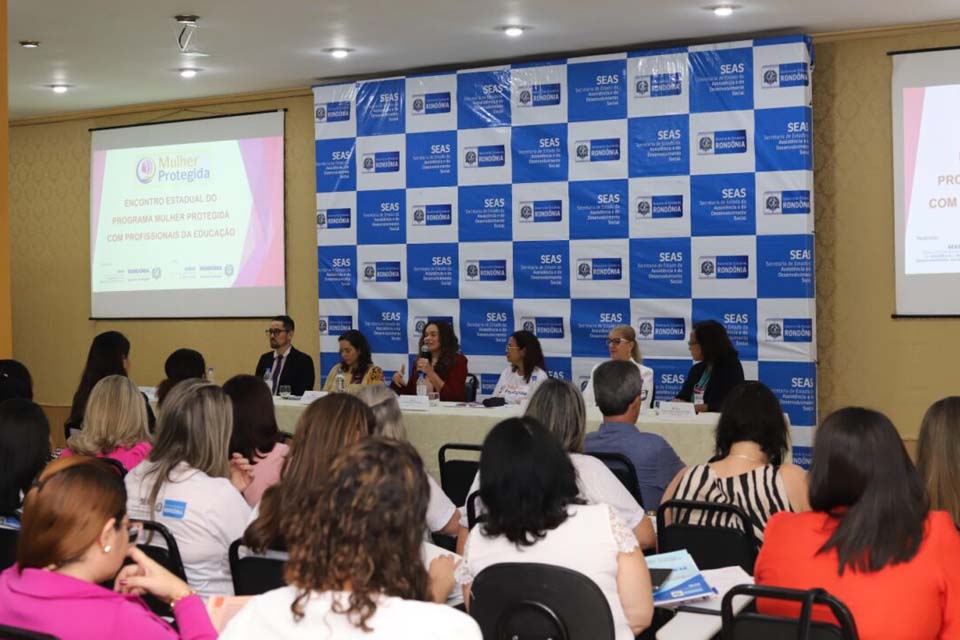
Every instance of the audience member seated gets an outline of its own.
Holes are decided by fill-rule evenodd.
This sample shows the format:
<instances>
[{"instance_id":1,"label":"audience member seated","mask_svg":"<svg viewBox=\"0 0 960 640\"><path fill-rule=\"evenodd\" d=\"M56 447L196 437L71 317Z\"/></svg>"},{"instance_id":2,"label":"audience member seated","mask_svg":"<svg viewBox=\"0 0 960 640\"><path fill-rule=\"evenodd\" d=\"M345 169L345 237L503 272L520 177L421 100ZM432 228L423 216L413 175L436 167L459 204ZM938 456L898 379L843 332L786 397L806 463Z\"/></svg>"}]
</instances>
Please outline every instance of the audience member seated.
<instances>
[{"instance_id":1,"label":"audience member seated","mask_svg":"<svg viewBox=\"0 0 960 640\"><path fill-rule=\"evenodd\" d=\"M254 477L243 493L249 505L254 506L259 503L266 489L279 481L283 464L290 448L281 441L281 435L277 425L272 397L269 389L260 378L251 375L241 374L229 379L222 388L232 402L233 414L233 427L230 443L230 454L238 454L254 465Z\"/></svg>"},{"instance_id":2,"label":"audience member seated","mask_svg":"<svg viewBox=\"0 0 960 640\"><path fill-rule=\"evenodd\" d=\"M528 562L550 564L578 571L595 582L609 603L616 631L616 640L631 640L650 625L653 610L650 576L637 541L624 522L605 504L585 505L578 497L576 470L557 438L538 422L529 416L505 420L494 427L485 439L480 459L480 493L487 511L485 519L469 533L458 577L464 588L464 602L470 604L469 588L474 578L484 569L492 565L510 562Z\"/></svg>"},{"instance_id":3,"label":"audience member seated","mask_svg":"<svg viewBox=\"0 0 960 640\"><path fill-rule=\"evenodd\" d=\"M298 419L289 453L283 465L280 481L266 490L261 501L250 516L243 538L244 545L258 552L288 549L283 532L282 520L326 480L333 457L342 449L371 435L375 428L375 418L370 409L356 397L348 394L330 394L311 403Z\"/></svg>"},{"instance_id":4,"label":"audience member seated","mask_svg":"<svg viewBox=\"0 0 960 640\"><path fill-rule=\"evenodd\" d=\"M654 370L644 365L636 337L636 333L633 327L629 325L619 325L612 328L609 333L606 342L611 360L631 362L639 369L643 383L643 389L641 393L641 409L652 407L654 399ZM594 374L599 364L594 366L583 392L584 400L588 407L594 406L596 402L596 397L594 389Z\"/></svg>"},{"instance_id":5,"label":"audience member seated","mask_svg":"<svg viewBox=\"0 0 960 640\"><path fill-rule=\"evenodd\" d=\"M813 511L799 514L781 512L770 519L754 573L757 584L798 589L822 588L843 601L852 612L860 640L934 640L960 637L960 537L948 513L929 510L924 486L893 424L882 414L863 408L844 408L828 416L818 430L809 475L809 502ZM799 606L762 601L757 604L761 613L798 616ZM830 613L814 608L814 620L833 621Z\"/></svg>"},{"instance_id":6,"label":"audience member seated","mask_svg":"<svg viewBox=\"0 0 960 640\"><path fill-rule=\"evenodd\" d=\"M439 392L439 399L445 401L465 401L465 385L468 368L467 358L461 353L459 341L450 324L444 321L432 321L425 325L419 342L417 358L408 381L404 383L404 366L392 376L392 388L399 393L405 395L417 395L417 380L422 373L426 380L429 392Z\"/></svg>"},{"instance_id":7,"label":"audience member seated","mask_svg":"<svg viewBox=\"0 0 960 640\"><path fill-rule=\"evenodd\" d=\"M70 437L67 442L67 448L61 452L61 457L74 454L110 458L120 463L129 471L142 462L149 454L152 448L148 427L148 419L145 405L140 392L134 383L124 376L112 375L100 380L94 387L89 397L85 413L83 430Z\"/></svg>"},{"instance_id":8,"label":"audience member seated","mask_svg":"<svg viewBox=\"0 0 960 640\"><path fill-rule=\"evenodd\" d=\"M367 385L384 383L383 369L373 364L371 351L367 340L361 332L354 329L350 329L339 336L339 353L342 361L331 367L322 390L329 392L339 391L336 387L337 374L342 372L344 381L344 391L355 393Z\"/></svg>"},{"instance_id":9,"label":"audience member seated","mask_svg":"<svg viewBox=\"0 0 960 640\"><path fill-rule=\"evenodd\" d=\"M773 514L782 511L808 511L806 472L800 467L783 461L789 450L789 429L778 400L766 386L758 382L745 382L732 390L727 398L715 432L715 456L710 463L688 467L680 471L664 493L663 502L673 499L704 501L740 507L749 516L753 531L758 541L763 541L765 524ZM742 530L740 519L727 514L706 516L702 511L678 510L679 520L672 511L665 514L666 523L679 521L713 526L730 526Z\"/></svg>"},{"instance_id":10,"label":"audience member seated","mask_svg":"<svg viewBox=\"0 0 960 640\"><path fill-rule=\"evenodd\" d=\"M76 456L51 463L27 493L16 563L0 574L0 624L23 628L61 638L104 638L134 640L155 640L168 639L213 640L218 636L208 617L202 600L183 582L131 545L138 529L131 529L127 515L125 487L116 469L95 458ZM171 604L178 631L150 611L137 594L148 593ZM98 585L107 580L113 583L115 591ZM134 563L120 569L126 557Z\"/></svg>"},{"instance_id":11,"label":"audience member seated","mask_svg":"<svg viewBox=\"0 0 960 640\"><path fill-rule=\"evenodd\" d=\"M19 529L22 498L28 491L33 481L48 462L51 450L49 425L45 414L37 404L25 399L9 399L0 403L0 528Z\"/></svg>"},{"instance_id":12,"label":"audience member seated","mask_svg":"<svg viewBox=\"0 0 960 640\"><path fill-rule=\"evenodd\" d=\"M71 429L81 429L83 425L84 413L92 389L101 379L110 375L128 376L130 361L130 341L122 334L115 331L107 331L96 336L91 344L80 382L74 394L69 417L64 426L65 437L69 439ZM147 397L143 394L143 400L146 406L149 431L153 433L155 425L155 417Z\"/></svg>"},{"instance_id":13,"label":"audience member seated","mask_svg":"<svg viewBox=\"0 0 960 640\"><path fill-rule=\"evenodd\" d=\"M604 420L598 431L586 434L584 447L587 452L608 452L621 453L630 459L636 470L644 507L654 509L660 504L663 493L670 481L684 465L672 448L662 436L637 430L636 423L641 411L642 393L642 380L640 372L632 362L612 360L601 364L593 373L596 401Z\"/></svg>"},{"instance_id":14,"label":"audience member seated","mask_svg":"<svg viewBox=\"0 0 960 640\"><path fill-rule=\"evenodd\" d=\"M284 573L289 585L255 597L232 619L221 636L222 640L260 640L264 638L342 639L357 638L376 640L399 638L481 640L479 628L470 617L452 608L428 601L439 601L453 584L453 563L450 557L435 559L428 574L419 556L429 491L421 459L410 444L375 436L344 449L330 465L327 479L309 490L284 514L290 554Z\"/></svg>"},{"instance_id":15,"label":"audience member seated","mask_svg":"<svg viewBox=\"0 0 960 640\"><path fill-rule=\"evenodd\" d=\"M232 408L229 399L217 385L200 380L187 380L175 385L166 398L161 412L155 443L148 460L135 467L125 478L128 496L127 509L133 518L157 521L167 527L176 539L190 585L204 596L233 593L228 561L228 546L242 535L251 510L241 494L250 482L249 464L238 456L231 460L228 447L232 428Z\"/></svg>"},{"instance_id":16,"label":"audience member seated","mask_svg":"<svg viewBox=\"0 0 960 640\"><path fill-rule=\"evenodd\" d=\"M960 528L960 473L957 466L960 459L960 396L952 396L937 401L927 410L922 421L917 450L917 468L926 487L932 509L945 511L950 514L955 524Z\"/></svg>"},{"instance_id":17,"label":"audience member seated","mask_svg":"<svg viewBox=\"0 0 960 640\"><path fill-rule=\"evenodd\" d=\"M493 391L493 397L501 397L509 404L520 404L526 401L535 391L538 385L547 379L546 366L540 342L534 334L524 329L511 334L506 347L506 358L509 364L502 372Z\"/></svg>"},{"instance_id":18,"label":"audience member seated","mask_svg":"<svg viewBox=\"0 0 960 640\"><path fill-rule=\"evenodd\" d=\"M271 350L261 355L255 370L255 376L263 380L268 371L273 396L278 395L282 386L289 386L293 395L300 396L307 390L313 390L315 378L313 360L309 355L296 349L292 345L295 328L294 320L288 315L275 316L266 330Z\"/></svg>"},{"instance_id":19,"label":"audience member seated","mask_svg":"<svg viewBox=\"0 0 960 640\"><path fill-rule=\"evenodd\" d=\"M407 435L397 397L391 390L382 385L373 385L362 389L356 396L371 409L376 421L375 434L401 441L407 442ZM425 523L430 532L457 536L460 526L460 513L433 477L427 474L427 479L430 491Z\"/></svg>"},{"instance_id":20,"label":"audience member seated","mask_svg":"<svg viewBox=\"0 0 960 640\"><path fill-rule=\"evenodd\" d=\"M643 549L653 549L656 545L656 536L652 525L643 508L602 461L592 456L583 454L586 425L585 407L581 393L572 383L557 379L548 379L535 392L528 403L525 415L536 420L554 434L568 453L576 471L579 497L589 504L608 504L634 534ZM466 539L468 519L466 505L461 511L461 536L457 543L461 553ZM468 496L480 490L481 481L479 471L468 492ZM477 505L479 512L483 507L481 500Z\"/></svg>"},{"instance_id":21,"label":"audience member seated","mask_svg":"<svg viewBox=\"0 0 960 640\"><path fill-rule=\"evenodd\" d=\"M182 348L176 350L169 355L165 362L164 367L166 378L160 382L156 388L157 405L161 406L166 396L175 384L190 379L202 379L206 377L206 366L205 361L201 353L192 349Z\"/></svg>"},{"instance_id":22,"label":"audience member seated","mask_svg":"<svg viewBox=\"0 0 960 640\"><path fill-rule=\"evenodd\" d=\"M33 384L31 375L26 366L16 360L10 359L0 359L0 402L13 398L33 399Z\"/></svg>"},{"instance_id":23,"label":"audience member seated","mask_svg":"<svg viewBox=\"0 0 960 640\"><path fill-rule=\"evenodd\" d=\"M727 394L744 380L743 368L736 351L723 325L713 320L706 320L695 324L689 338L688 347L695 363L688 372L683 386L677 396L677 400L693 403L697 412L720 412Z\"/></svg>"}]
</instances>

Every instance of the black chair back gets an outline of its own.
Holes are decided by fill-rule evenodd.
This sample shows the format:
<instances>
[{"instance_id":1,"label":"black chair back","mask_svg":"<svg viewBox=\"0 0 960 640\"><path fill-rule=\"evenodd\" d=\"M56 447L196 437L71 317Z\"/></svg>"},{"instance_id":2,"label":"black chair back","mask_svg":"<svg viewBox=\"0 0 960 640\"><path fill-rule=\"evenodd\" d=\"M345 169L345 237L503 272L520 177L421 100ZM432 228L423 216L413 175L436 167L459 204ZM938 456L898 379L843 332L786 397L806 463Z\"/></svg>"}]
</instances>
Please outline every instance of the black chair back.
<instances>
[{"instance_id":1,"label":"black chair back","mask_svg":"<svg viewBox=\"0 0 960 640\"><path fill-rule=\"evenodd\" d=\"M147 540L138 542L137 546L143 553L181 579L187 581L185 571L176 540L170 531L162 524L154 521L131 519L131 523L140 523L143 529ZM168 604L149 594L141 597L153 612L162 617L172 617L172 609ZM162 544L158 544L157 536Z\"/></svg>"},{"instance_id":2,"label":"black chair back","mask_svg":"<svg viewBox=\"0 0 960 640\"><path fill-rule=\"evenodd\" d=\"M475 402L476 400L479 388L479 381L476 375L468 373L465 382L465 402Z\"/></svg>"},{"instance_id":3,"label":"black chair back","mask_svg":"<svg viewBox=\"0 0 960 640\"><path fill-rule=\"evenodd\" d=\"M598 586L583 574L566 568L536 563L505 563L489 566L476 576L471 588L470 614L478 622L485 640L533 639L578 640L613 640L615 636L613 619L608 602Z\"/></svg>"},{"instance_id":4,"label":"black chair back","mask_svg":"<svg viewBox=\"0 0 960 640\"><path fill-rule=\"evenodd\" d=\"M721 611L722 619L721 640L766 640L770 638L795 638L799 640L858 640L858 634L852 614L842 602L822 589L814 589L807 591L755 585L739 585L730 589L723 598ZM733 612L732 603L735 596L745 596L801 603L800 618L785 618L744 611L735 616ZM840 626L810 620L814 604L828 607Z\"/></svg>"},{"instance_id":5,"label":"black chair back","mask_svg":"<svg viewBox=\"0 0 960 640\"><path fill-rule=\"evenodd\" d=\"M441 486L446 494L455 505L459 506L465 504L468 492L479 469L479 462L475 460L447 460L447 451L460 451L481 452L481 445L453 443L442 445L438 452Z\"/></svg>"},{"instance_id":6,"label":"black chair back","mask_svg":"<svg viewBox=\"0 0 960 640\"><path fill-rule=\"evenodd\" d=\"M0 571L12 566L16 561L18 538L19 540L19 531L14 529L0 528Z\"/></svg>"},{"instance_id":7,"label":"black chair back","mask_svg":"<svg viewBox=\"0 0 960 640\"><path fill-rule=\"evenodd\" d=\"M751 521L745 512L737 506L707 502L684 500L669 500L657 509L658 552L662 553L685 549L691 554L699 569L703 570L737 565L752 576L759 545L753 532ZM685 521L691 510L699 513L695 520L710 523L727 521L733 526L738 519L742 529L716 524L701 524ZM665 514L671 510L671 525L665 525Z\"/></svg>"},{"instance_id":8,"label":"black chair back","mask_svg":"<svg viewBox=\"0 0 960 640\"><path fill-rule=\"evenodd\" d=\"M240 558L240 549L243 543L239 539L230 544L229 551L229 561L235 595L240 596L252 596L261 594L271 590L285 586L283 575L285 560L254 554L244 546L245 552L244 558Z\"/></svg>"},{"instance_id":9,"label":"black chair back","mask_svg":"<svg viewBox=\"0 0 960 640\"><path fill-rule=\"evenodd\" d=\"M468 496L466 500L466 505L468 520L468 528L472 530L477 523L483 521L484 517L483 513L478 513L477 505L480 501L480 491L475 491Z\"/></svg>"},{"instance_id":10,"label":"black chair back","mask_svg":"<svg viewBox=\"0 0 960 640\"><path fill-rule=\"evenodd\" d=\"M585 452L585 454L597 458L603 462L617 478L634 498L643 509L644 503L636 470L630 459L626 456L620 453L612 452Z\"/></svg>"},{"instance_id":11,"label":"black chair back","mask_svg":"<svg viewBox=\"0 0 960 640\"><path fill-rule=\"evenodd\" d=\"M127 473L127 469L123 465L122 463L117 460L110 458L105 457L101 459L102 461L109 464L117 471L121 478L125 477Z\"/></svg>"},{"instance_id":12,"label":"black chair back","mask_svg":"<svg viewBox=\"0 0 960 640\"><path fill-rule=\"evenodd\" d=\"M0 625L0 640L58 640L58 637L52 635L11 626L4 625Z\"/></svg>"}]
</instances>

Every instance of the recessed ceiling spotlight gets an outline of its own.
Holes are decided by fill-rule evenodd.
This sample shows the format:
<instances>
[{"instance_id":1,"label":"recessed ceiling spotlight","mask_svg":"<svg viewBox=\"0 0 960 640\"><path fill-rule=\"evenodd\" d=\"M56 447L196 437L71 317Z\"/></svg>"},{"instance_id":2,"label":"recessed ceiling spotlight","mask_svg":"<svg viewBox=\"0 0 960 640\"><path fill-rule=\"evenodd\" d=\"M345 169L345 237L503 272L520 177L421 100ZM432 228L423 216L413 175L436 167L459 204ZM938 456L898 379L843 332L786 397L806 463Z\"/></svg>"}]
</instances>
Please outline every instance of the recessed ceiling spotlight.
<instances>
[{"instance_id":1,"label":"recessed ceiling spotlight","mask_svg":"<svg viewBox=\"0 0 960 640\"><path fill-rule=\"evenodd\" d=\"M348 48L340 47L326 48L324 51L328 53L333 57L338 59L342 59L347 57L353 50Z\"/></svg>"},{"instance_id":2,"label":"recessed ceiling spotlight","mask_svg":"<svg viewBox=\"0 0 960 640\"><path fill-rule=\"evenodd\" d=\"M197 74L200 69L194 68L179 68L179 73L182 78L194 78Z\"/></svg>"},{"instance_id":3,"label":"recessed ceiling spotlight","mask_svg":"<svg viewBox=\"0 0 960 640\"><path fill-rule=\"evenodd\" d=\"M517 25L508 25L497 28L501 31L507 36L512 37L518 37L522 35L531 28L529 27Z\"/></svg>"},{"instance_id":4,"label":"recessed ceiling spotlight","mask_svg":"<svg viewBox=\"0 0 960 640\"><path fill-rule=\"evenodd\" d=\"M211 55L207 53L202 51L184 51L180 53L185 57L194 58L205 58Z\"/></svg>"},{"instance_id":5,"label":"recessed ceiling spotlight","mask_svg":"<svg viewBox=\"0 0 960 640\"><path fill-rule=\"evenodd\" d=\"M63 94L67 92L70 87L65 84L53 84L49 86L53 92L59 94Z\"/></svg>"},{"instance_id":6,"label":"recessed ceiling spotlight","mask_svg":"<svg viewBox=\"0 0 960 640\"><path fill-rule=\"evenodd\" d=\"M174 15L174 19L177 23L187 25L192 25L196 26L196 24L199 19L198 15L186 14Z\"/></svg>"},{"instance_id":7,"label":"recessed ceiling spotlight","mask_svg":"<svg viewBox=\"0 0 960 640\"><path fill-rule=\"evenodd\" d=\"M737 9L742 8L738 5L730 4L721 4L719 5L705 7L705 9L713 12L716 17L728 17Z\"/></svg>"},{"instance_id":8,"label":"recessed ceiling spotlight","mask_svg":"<svg viewBox=\"0 0 960 640\"><path fill-rule=\"evenodd\" d=\"M41 42L34 40L19 40L19 44L22 48L31 49L39 48Z\"/></svg>"}]
</instances>

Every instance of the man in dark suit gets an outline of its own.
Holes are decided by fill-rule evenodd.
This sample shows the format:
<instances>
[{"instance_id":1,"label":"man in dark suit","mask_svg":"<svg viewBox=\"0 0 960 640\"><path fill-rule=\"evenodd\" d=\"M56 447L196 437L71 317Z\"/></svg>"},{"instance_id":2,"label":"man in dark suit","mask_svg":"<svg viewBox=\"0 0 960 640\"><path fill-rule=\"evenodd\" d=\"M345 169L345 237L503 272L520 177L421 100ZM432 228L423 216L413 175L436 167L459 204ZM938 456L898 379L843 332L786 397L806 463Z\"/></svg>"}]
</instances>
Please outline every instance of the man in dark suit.
<instances>
[{"instance_id":1,"label":"man in dark suit","mask_svg":"<svg viewBox=\"0 0 960 640\"><path fill-rule=\"evenodd\" d=\"M266 330L272 351L263 354L257 364L255 375L262 378L269 369L269 381L273 394L277 395L281 386L290 386L292 395L299 396L314 387L315 375L313 361L310 356L294 348L292 342L295 326L293 319L287 315L272 317L270 328Z\"/></svg>"}]
</instances>

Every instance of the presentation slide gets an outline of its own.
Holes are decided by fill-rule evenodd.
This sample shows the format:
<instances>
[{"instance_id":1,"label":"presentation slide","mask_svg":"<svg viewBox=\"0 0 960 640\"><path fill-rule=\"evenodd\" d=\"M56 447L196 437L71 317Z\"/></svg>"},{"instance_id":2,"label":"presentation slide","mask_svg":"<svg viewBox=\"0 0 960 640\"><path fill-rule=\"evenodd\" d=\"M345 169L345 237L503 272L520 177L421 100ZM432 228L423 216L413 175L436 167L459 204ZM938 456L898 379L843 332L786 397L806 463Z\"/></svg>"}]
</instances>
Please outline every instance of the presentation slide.
<instances>
[{"instance_id":1,"label":"presentation slide","mask_svg":"<svg viewBox=\"0 0 960 640\"><path fill-rule=\"evenodd\" d=\"M960 288L960 117L960 49L893 53L892 102L894 201L896 314L903 316L960 316L960 297L951 294Z\"/></svg>"},{"instance_id":2,"label":"presentation slide","mask_svg":"<svg viewBox=\"0 0 960 640\"><path fill-rule=\"evenodd\" d=\"M273 112L92 131L90 235L92 318L216 317L263 317L285 312L284 235L284 113Z\"/></svg>"}]
</instances>

